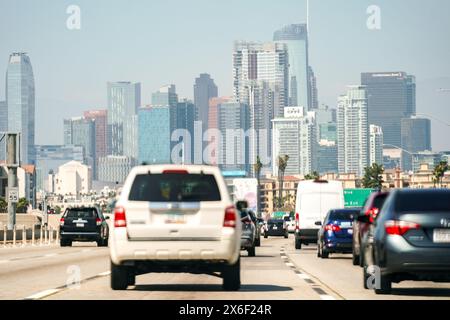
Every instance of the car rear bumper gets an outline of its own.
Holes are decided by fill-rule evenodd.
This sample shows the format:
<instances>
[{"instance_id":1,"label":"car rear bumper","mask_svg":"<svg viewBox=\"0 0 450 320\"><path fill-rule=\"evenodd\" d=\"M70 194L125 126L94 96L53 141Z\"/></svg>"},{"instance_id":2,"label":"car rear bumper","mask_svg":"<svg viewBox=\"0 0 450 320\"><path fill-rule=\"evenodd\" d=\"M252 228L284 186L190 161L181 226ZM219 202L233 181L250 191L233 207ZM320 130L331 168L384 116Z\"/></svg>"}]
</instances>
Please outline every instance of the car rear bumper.
<instances>
[{"instance_id":1,"label":"car rear bumper","mask_svg":"<svg viewBox=\"0 0 450 320\"><path fill-rule=\"evenodd\" d=\"M287 230L283 229L279 230L271 230L265 231L265 235L272 236L285 236L287 232Z\"/></svg>"},{"instance_id":2,"label":"car rear bumper","mask_svg":"<svg viewBox=\"0 0 450 320\"><path fill-rule=\"evenodd\" d=\"M389 236L386 241L386 258L384 266L382 268L382 273L386 274L399 273L410 273L418 275L421 274L426 275L429 273L433 273L437 276L444 274L446 274L450 280L450 248L429 248L431 247L424 248L412 246L403 237L397 236Z\"/></svg>"},{"instance_id":3,"label":"car rear bumper","mask_svg":"<svg viewBox=\"0 0 450 320\"><path fill-rule=\"evenodd\" d=\"M295 235L296 240L300 240L304 243L317 243L318 239L318 229L298 229L300 230L296 230Z\"/></svg>"},{"instance_id":4,"label":"car rear bumper","mask_svg":"<svg viewBox=\"0 0 450 320\"><path fill-rule=\"evenodd\" d=\"M66 232L62 231L60 234L60 238L64 240L81 241L96 241L101 239L101 234L97 232Z\"/></svg>"},{"instance_id":5,"label":"car rear bumper","mask_svg":"<svg viewBox=\"0 0 450 320\"><path fill-rule=\"evenodd\" d=\"M127 238L126 229L117 229L111 232L110 247L111 260L114 264L119 265L126 261L154 261L158 262L195 261L207 261L211 263L215 261L226 261L230 264L235 263L239 258L241 246L241 237L237 238L235 234L224 235L219 241L131 241Z\"/></svg>"},{"instance_id":6,"label":"car rear bumper","mask_svg":"<svg viewBox=\"0 0 450 320\"><path fill-rule=\"evenodd\" d=\"M327 251L331 252L342 253L351 253L352 251L352 243L351 238L349 242L346 238L344 241L340 240L329 240L325 243Z\"/></svg>"}]
</instances>

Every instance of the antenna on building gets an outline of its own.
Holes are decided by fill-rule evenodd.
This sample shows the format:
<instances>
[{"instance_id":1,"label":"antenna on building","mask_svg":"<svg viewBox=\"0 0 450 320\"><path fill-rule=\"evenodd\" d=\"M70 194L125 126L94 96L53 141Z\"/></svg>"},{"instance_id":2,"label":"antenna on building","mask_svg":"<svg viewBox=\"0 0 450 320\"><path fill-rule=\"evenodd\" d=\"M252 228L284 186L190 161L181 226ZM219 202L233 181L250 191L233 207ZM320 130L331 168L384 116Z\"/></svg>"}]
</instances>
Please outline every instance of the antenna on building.
<instances>
[{"instance_id":1,"label":"antenna on building","mask_svg":"<svg viewBox=\"0 0 450 320\"><path fill-rule=\"evenodd\" d=\"M307 34L308 40L309 42L310 28L310 16L309 12L310 6L309 0L305 0L307 1Z\"/></svg>"}]
</instances>

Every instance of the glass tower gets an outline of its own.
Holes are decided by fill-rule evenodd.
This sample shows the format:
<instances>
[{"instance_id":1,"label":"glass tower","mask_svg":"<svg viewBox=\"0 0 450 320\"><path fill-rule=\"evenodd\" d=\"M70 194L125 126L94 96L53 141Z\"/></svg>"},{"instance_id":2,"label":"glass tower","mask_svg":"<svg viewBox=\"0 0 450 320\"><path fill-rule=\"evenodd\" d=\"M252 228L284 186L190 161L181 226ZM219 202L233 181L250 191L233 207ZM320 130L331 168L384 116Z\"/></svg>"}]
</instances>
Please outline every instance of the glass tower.
<instances>
[{"instance_id":1,"label":"glass tower","mask_svg":"<svg viewBox=\"0 0 450 320\"><path fill-rule=\"evenodd\" d=\"M289 89L290 93L289 98L289 106L302 106L306 108L311 108L312 106L310 94L310 80L308 48L308 39L307 24L292 24L282 28L274 33L274 42L281 43L287 44L289 60Z\"/></svg>"},{"instance_id":2,"label":"glass tower","mask_svg":"<svg viewBox=\"0 0 450 320\"><path fill-rule=\"evenodd\" d=\"M2 133L8 131L8 110L6 101L0 101L0 139L2 139ZM6 150L5 139L3 139L0 143L0 161L5 160L6 156L5 152Z\"/></svg>"},{"instance_id":3,"label":"glass tower","mask_svg":"<svg viewBox=\"0 0 450 320\"><path fill-rule=\"evenodd\" d=\"M124 155L136 159L138 151L137 148L137 132L136 128L137 122L137 112L138 108L141 104L141 88L140 83L122 82L109 82L107 85L107 93L108 109L107 113L108 123L108 153L112 155Z\"/></svg>"},{"instance_id":4,"label":"glass tower","mask_svg":"<svg viewBox=\"0 0 450 320\"><path fill-rule=\"evenodd\" d=\"M26 53L13 53L10 55L6 78L6 95L8 123L8 132L15 132L21 134L20 146L21 145L20 151L21 161L23 164L32 163L33 161L35 138L35 86L32 66L29 58Z\"/></svg>"}]
</instances>

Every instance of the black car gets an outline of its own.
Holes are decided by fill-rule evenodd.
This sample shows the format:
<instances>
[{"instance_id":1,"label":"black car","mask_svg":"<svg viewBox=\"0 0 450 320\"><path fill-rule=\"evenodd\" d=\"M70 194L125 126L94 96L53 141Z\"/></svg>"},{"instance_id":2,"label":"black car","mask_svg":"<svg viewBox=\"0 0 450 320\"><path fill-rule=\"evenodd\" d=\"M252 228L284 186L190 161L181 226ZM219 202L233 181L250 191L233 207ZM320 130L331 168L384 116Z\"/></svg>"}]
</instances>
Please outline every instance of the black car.
<instances>
[{"instance_id":1,"label":"black car","mask_svg":"<svg viewBox=\"0 0 450 320\"><path fill-rule=\"evenodd\" d=\"M364 247L364 287L374 289L377 294L387 294L391 292L392 284L407 280L422 281L450 282L450 190L430 189L432 190L394 190L388 198L373 224L366 215L359 218L363 222L371 224Z\"/></svg>"},{"instance_id":2,"label":"black car","mask_svg":"<svg viewBox=\"0 0 450 320\"><path fill-rule=\"evenodd\" d=\"M262 219L257 218L256 214L253 211L249 210L248 209L249 216L250 214L251 219L255 225L256 230L255 241L255 245L256 247L260 247L261 243L261 226L260 226Z\"/></svg>"},{"instance_id":3,"label":"black car","mask_svg":"<svg viewBox=\"0 0 450 320\"><path fill-rule=\"evenodd\" d=\"M68 208L60 219L60 244L62 247L67 246L71 246L73 241L82 242L97 242L98 246L108 247L109 229L106 219L110 219L104 217L99 209L95 207L82 207L80 208Z\"/></svg>"},{"instance_id":4,"label":"black car","mask_svg":"<svg viewBox=\"0 0 450 320\"><path fill-rule=\"evenodd\" d=\"M284 219L271 219L269 220L268 220L264 234L264 238L268 238L270 236L283 236L283 237L288 239L289 235L286 222Z\"/></svg>"}]
</instances>

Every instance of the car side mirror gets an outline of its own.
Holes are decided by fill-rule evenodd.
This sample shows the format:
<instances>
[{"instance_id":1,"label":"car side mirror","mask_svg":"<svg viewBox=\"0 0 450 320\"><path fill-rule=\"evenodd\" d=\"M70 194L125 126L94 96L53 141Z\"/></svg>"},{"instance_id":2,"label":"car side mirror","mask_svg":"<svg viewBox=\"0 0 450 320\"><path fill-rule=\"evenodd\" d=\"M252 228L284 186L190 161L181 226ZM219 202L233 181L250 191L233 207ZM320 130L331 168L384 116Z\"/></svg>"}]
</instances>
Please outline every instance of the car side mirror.
<instances>
[{"instance_id":1,"label":"car side mirror","mask_svg":"<svg viewBox=\"0 0 450 320\"><path fill-rule=\"evenodd\" d=\"M322 226L322 222L320 221L316 221L315 224L317 226Z\"/></svg>"},{"instance_id":2,"label":"car side mirror","mask_svg":"<svg viewBox=\"0 0 450 320\"><path fill-rule=\"evenodd\" d=\"M110 220L110 218L111 217L107 216L106 215L105 220Z\"/></svg>"},{"instance_id":3,"label":"car side mirror","mask_svg":"<svg viewBox=\"0 0 450 320\"><path fill-rule=\"evenodd\" d=\"M365 215L360 215L359 217L358 215L357 221L363 223L367 223L367 224L371 223L370 218L369 216Z\"/></svg>"}]
</instances>

